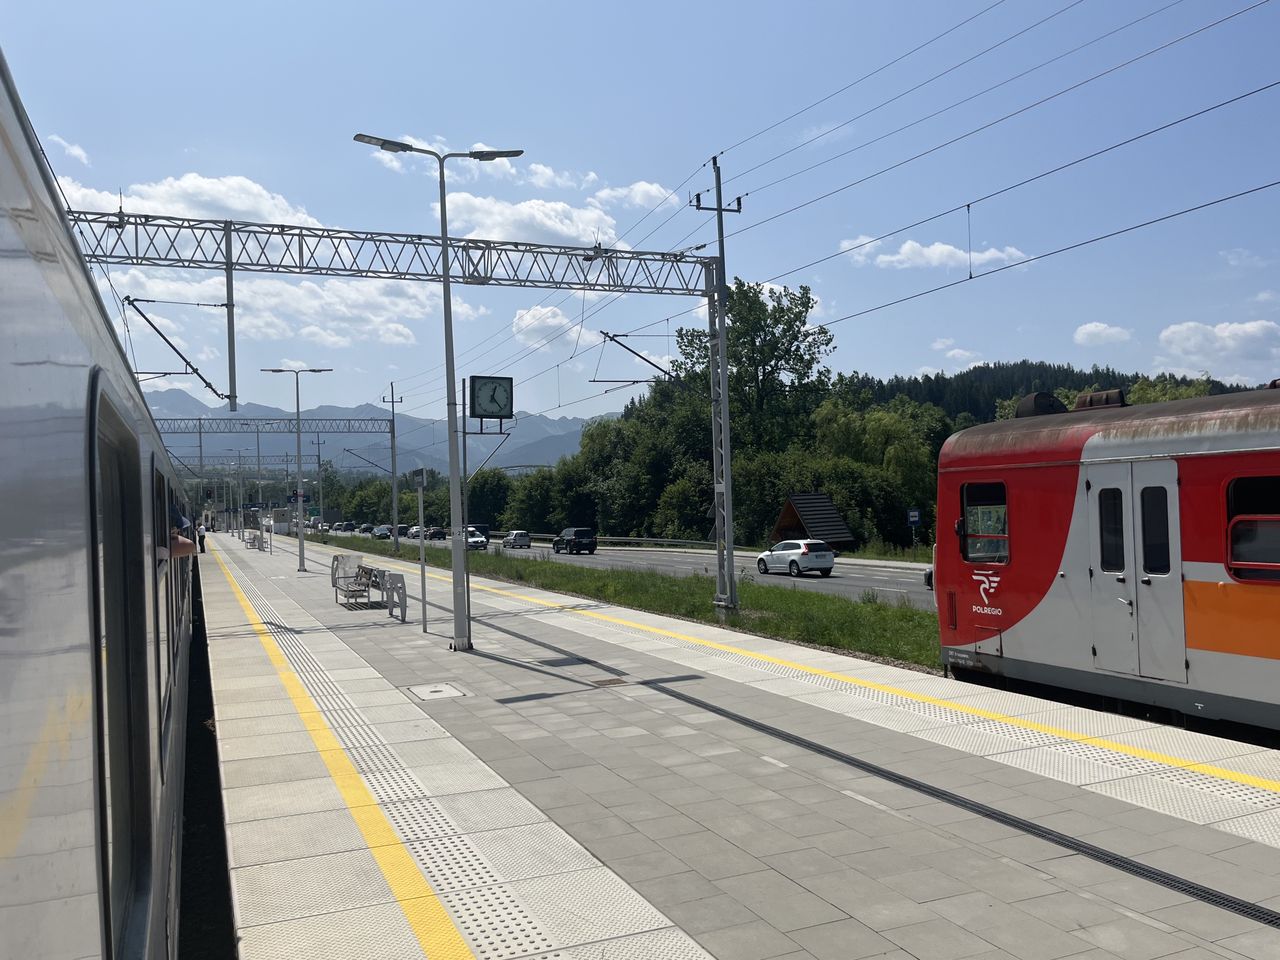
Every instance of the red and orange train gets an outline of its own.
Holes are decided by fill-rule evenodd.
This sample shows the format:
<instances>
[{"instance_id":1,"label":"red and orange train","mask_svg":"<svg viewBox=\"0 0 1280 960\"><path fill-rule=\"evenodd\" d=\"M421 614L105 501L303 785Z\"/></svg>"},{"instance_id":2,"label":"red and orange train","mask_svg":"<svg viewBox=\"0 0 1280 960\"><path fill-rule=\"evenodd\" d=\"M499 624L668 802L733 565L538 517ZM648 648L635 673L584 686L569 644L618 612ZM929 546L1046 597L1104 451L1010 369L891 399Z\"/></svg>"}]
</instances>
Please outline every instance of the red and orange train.
<instances>
[{"instance_id":1,"label":"red and orange train","mask_svg":"<svg viewBox=\"0 0 1280 960\"><path fill-rule=\"evenodd\" d=\"M981 671L1170 708L1194 715L1280 728L1280 380L1268 389L1129 407L1119 393L1086 395L1072 412L1046 398L1024 400L1017 419L973 427L951 437L940 452L935 583L944 664L959 672Z\"/></svg>"}]
</instances>

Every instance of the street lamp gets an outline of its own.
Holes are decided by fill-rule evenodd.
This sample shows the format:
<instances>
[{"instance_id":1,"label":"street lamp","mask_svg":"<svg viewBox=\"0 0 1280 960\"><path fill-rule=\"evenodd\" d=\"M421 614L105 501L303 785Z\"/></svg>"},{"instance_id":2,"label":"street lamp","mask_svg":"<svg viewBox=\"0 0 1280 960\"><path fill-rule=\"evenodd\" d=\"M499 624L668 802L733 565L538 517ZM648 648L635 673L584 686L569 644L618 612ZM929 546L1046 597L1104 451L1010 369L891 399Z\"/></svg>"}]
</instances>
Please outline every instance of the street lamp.
<instances>
[{"instance_id":1,"label":"street lamp","mask_svg":"<svg viewBox=\"0 0 1280 960\"><path fill-rule=\"evenodd\" d=\"M243 455L249 448L223 448L230 452L237 453L236 468L236 491L235 496L238 502L238 518L237 523L239 539L244 540L244 530L243 526L244 516L244 497L242 473L242 463Z\"/></svg>"},{"instance_id":2,"label":"street lamp","mask_svg":"<svg viewBox=\"0 0 1280 960\"><path fill-rule=\"evenodd\" d=\"M296 428L297 479L295 491L297 504L298 572L306 572L305 561L305 546L303 526L304 498L302 476L303 472L302 459L300 391L300 374L305 373L315 373L332 372L332 368L311 368L297 369L275 368L260 368L262 372L293 374L295 378Z\"/></svg>"},{"instance_id":3,"label":"street lamp","mask_svg":"<svg viewBox=\"0 0 1280 960\"><path fill-rule=\"evenodd\" d=\"M448 415L449 419L448 450L450 474L450 508L454 637L453 648L459 650L471 649L469 610L465 574L466 535L463 528L462 489L458 435L459 429L454 357L449 266L449 243L446 205L445 160L452 158L467 158L482 162L522 156L524 150L497 150L487 149L443 154L407 143L358 133L353 140L392 153L414 153L432 157L437 161L439 178L441 259L443 292L444 340Z\"/></svg>"}]
</instances>

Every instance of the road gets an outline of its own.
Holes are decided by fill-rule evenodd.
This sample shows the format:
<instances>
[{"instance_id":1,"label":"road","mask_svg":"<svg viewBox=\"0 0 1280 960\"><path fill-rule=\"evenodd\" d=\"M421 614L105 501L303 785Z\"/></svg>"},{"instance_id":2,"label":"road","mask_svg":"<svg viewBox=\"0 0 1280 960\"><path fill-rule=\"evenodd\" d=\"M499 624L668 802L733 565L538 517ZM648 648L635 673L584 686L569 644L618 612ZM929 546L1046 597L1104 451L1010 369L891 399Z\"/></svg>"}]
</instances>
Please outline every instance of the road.
<instances>
[{"instance_id":1,"label":"road","mask_svg":"<svg viewBox=\"0 0 1280 960\"><path fill-rule=\"evenodd\" d=\"M755 550L735 554L735 566L740 575L748 574L759 582L838 595L858 601L869 589L888 602L896 602L904 596L915 607L930 610L935 609L934 594L923 585L924 565L855 560L840 557L831 576L826 578L813 573L794 579L785 574L759 575L755 569ZM715 556L708 551L668 548L648 548L600 546L595 554L555 554L548 546L535 544L532 549L509 551L516 556L532 555L588 567L619 569L648 569L671 575L715 574ZM357 534L330 534L338 544L347 538L369 536ZM428 548L448 549L449 541L428 541ZM491 550L502 549L495 540L490 546Z\"/></svg>"}]
</instances>

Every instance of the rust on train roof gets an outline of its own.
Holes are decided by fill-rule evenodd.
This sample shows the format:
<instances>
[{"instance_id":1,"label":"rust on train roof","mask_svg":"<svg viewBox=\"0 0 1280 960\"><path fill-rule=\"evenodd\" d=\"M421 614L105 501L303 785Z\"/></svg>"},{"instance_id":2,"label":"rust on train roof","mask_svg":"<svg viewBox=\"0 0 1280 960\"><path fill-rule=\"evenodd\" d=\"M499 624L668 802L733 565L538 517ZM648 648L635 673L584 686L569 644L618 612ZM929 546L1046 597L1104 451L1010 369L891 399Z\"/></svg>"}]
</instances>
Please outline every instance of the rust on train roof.
<instances>
[{"instance_id":1,"label":"rust on train roof","mask_svg":"<svg viewBox=\"0 0 1280 960\"><path fill-rule=\"evenodd\" d=\"M939 458L940 466L969 462L995 462L1003 454L1016 455L1019 460L1039 451L1049 460L1079 452L1091 436L1117 441L1172 440L1224 433L1270 436L1270 445L1280 446L1280 389L1263 388L1243 392L1131 406L1108 406L980 424L952 435L945 443Z\"/></svg>"}]
</instances>

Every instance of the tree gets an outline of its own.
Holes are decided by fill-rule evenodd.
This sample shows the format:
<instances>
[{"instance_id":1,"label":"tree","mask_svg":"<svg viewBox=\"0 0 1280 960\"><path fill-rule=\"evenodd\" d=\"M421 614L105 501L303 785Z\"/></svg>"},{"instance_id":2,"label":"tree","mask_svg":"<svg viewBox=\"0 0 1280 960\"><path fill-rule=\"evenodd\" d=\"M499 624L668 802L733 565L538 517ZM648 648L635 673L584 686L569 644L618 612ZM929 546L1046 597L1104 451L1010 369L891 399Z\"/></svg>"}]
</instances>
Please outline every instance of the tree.
<instances>
[{"instance_id":1,"label":"tree","mask_svg":"<svg viewBox=\"0 0 1280 960\"><path fill-rule=\"evenodd\" d=\"M550 532L553 497L554 471L549 468L542 468L513 479L501 521L502 526L507 529L522 529L537 533Z\"/></svg>"},{"instance_id":2,"label":"tree","mask_svg":"<svg viewBox=\"0 0 1280 960\"><path fill-rule=\"evenodd\" d=\"M827 328L809 325L807 319L815 304L809 288L802 285L798 291L747 283L737 278L728 298L727 343L730 411L740 443L764 449L781 450L809 428L809 417L830 389L830 370L821 363L832 351L833 336ZM677 332L680 357L673 365L677 373L686 378L708 383L708 332L684 327Z\"/></svg>"},{"instance_id":3,"label":"tree","mask_svg":"<svg viewBox=\"0 0 1280 960\"><path fill-rule=\"evenodd\" d=\"M1214 383L1206 372L1198 380L1190 380L1167 373L1163 373L1152 377L1143 376L1132 384L1126 394L1127 401L1132 404L1140 404L1190 398L1211 395Z\"/></svg>"},{"instance_id":4,"label":"tree","mask_svg":"<svg viewBox=\"0 0 1280 960\"><path fill-rule=\"evenodd\" d=\"M467 489L467 515L469 522L480 523L496 527L506 507L511 485L509 478L501 471L494 469L486 469L478 472L469 483Z\"/></svg>"}]
</instances>

